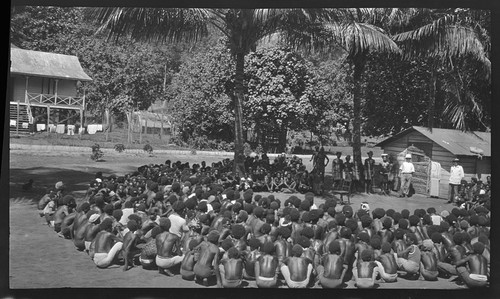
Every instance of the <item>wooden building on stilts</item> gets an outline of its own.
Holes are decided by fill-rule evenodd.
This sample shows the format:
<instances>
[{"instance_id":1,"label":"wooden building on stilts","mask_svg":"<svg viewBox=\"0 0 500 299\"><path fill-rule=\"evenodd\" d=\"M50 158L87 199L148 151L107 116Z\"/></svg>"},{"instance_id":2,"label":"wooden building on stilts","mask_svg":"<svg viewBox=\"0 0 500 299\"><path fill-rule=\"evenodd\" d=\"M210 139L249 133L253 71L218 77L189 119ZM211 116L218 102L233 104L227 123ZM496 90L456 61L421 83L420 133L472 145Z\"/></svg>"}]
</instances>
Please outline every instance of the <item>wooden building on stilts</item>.
<instances>
[{"instance_id":1,"label":"wooden building on stilts","mask_svg":"<svg viewBox=\"0 0 500 299\"><path fill-rule=\"evenodd\" d=\"M10 59L10 72L8 84L8 98L10 102L10 135L16 135L25 134L36 131L57 131L61 133L57 125L64 126L63 133L66 128L65 123L69 124L68 117L64 120L54 119L55 112L63 110L67 112L70 110L79 112L80 119L78 127L82 128L84 124L83 118L85 107L85 94L79 95L77 89L79 82L93 81L83 70L76 56L27 50L11 46ZM70 117L72 121L77 115L74 113ZM71 124L67 129L76 127ZM78 123L75 119L72 124ZM83 132L80 128L77 133Z\"/></svg>"}]
</instances>

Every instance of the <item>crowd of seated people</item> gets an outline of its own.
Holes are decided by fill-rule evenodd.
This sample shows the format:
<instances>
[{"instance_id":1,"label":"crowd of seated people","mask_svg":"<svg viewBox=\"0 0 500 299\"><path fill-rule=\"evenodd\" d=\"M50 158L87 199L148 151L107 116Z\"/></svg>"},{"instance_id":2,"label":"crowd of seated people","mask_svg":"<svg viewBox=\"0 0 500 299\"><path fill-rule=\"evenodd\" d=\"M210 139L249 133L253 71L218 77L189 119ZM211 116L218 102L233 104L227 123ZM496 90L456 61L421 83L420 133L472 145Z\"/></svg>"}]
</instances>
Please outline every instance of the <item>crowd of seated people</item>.
<instances>
[{"instance_id":1,"label":"crowd of seated people","mask_svg":"<svg viewBox=\"0 0 500 299\"><path fill-rule=\"evenodd\" d=\"M141 166L134 172L121 176L96 173L84 197L78 200L67 192L62 182L40 199L39 206L40 214L61 238L71 240L79 251L88 255L97 268L106 268L116 263L124 272L133 267L141 267L146 271L157 271L166 277L179 276L194 283L229 288L244 286L243 281L255 281L256 286L262 288L276 287L305 288L309 287L344 288L351 280L356 288L374 288L377 284L394 283L401 279L435 281L439 278L457 278L457 282L468 287L483 287L488 285L490 257L490 213L488 204L467 209L459 207L437 213L435 208L397 211L371 207L364 202L357 211L348 205L341 207L337 205L337 199L327 197L320 206L314 203L314 193L308 192L300 196L292 195L282 202L273 195L263 196L254 192L253 185L242 188L235 177L219 175L231 168L231 162L226 160L209 166L176 162ZM260 167L249 163L252 170Z\"/></svg>"}]
</instances>

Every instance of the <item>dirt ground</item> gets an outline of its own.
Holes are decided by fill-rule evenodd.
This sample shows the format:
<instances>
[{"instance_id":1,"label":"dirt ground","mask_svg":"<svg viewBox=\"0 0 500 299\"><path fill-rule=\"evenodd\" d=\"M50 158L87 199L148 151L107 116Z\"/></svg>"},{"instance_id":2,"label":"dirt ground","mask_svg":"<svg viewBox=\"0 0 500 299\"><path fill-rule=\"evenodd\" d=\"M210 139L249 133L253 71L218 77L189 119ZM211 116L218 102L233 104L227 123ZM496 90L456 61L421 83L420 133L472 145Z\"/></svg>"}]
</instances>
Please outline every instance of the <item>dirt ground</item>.
<instances>
[{"instance_id":1,"label":"dirt ground","mask_svg":"<svg viewBox=\"0 0 500 299\"><path fill-rule=\"evenodd\" d=\"M86 253L77 251L71 241L60 238L44 223L44 219L40 217L32 200L38 200L45 187L50 186L61 180L68 186L68 190L74 193L77 198L82 196L88 184L97 171L102 171L105 176L112 173L123 174L135 170L138 166L151 163L163 163L166 159L194 163L204 160L209 164L214 161L218 161L225 156L176 155L148 157L144 155L110 154L104 157L104 162L93 162L86 153L48 153L19 150L10 152L10 209L9 285L11 289L53 288L207 288L194 282L181 280L180 276L166 277L154 271L147 271L138 266L124 273L119 266L113 266L108 269L97 269ZM380 207L385 209L392 208L396 210L434 207L439 211L453 208L443 200L416 195L408 199L403 199L393 196L357 194L350 199L354 209L358 209L362 201L368 202L371 208ZM395 283L377 283L378 289L465 289L452 279L440 279L434 282L420 280L412 281L401 278ZM20 187L30 178L34 179L34 191L24 193ZM291 194L274 194L277 198L286 199ZM255 287L255 282L247 281L245 287ZM354 288L354 284L351 280L345 288ZM315 201L318 205L324 201L318 196ZM213 283L209 288L214 288Z\"/></svg>"}]
</instances>

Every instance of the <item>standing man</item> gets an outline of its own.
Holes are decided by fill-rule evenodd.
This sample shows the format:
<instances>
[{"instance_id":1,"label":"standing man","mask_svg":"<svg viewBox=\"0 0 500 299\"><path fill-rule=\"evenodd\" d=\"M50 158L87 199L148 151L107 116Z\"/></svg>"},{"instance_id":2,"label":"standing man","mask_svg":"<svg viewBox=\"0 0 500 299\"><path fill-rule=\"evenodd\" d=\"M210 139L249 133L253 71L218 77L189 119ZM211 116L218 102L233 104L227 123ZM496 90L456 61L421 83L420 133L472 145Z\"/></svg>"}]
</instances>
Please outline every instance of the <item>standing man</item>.
<instances>
[{"instance_id":1,"label":"standing man","mask_svg":"<svg viewBox=\"0 0 500 299\"><path fill-rule=\"evenodd\" d=\"M365 159L364 166L365 173L364 171L365 177L365 193L374 193L372 187L372 180L374 176L375 162L375 161L372 157L374 152L370 151L367 153L369 158Z\"/></svg>"},{"instance_id":2,"label":"standing man","mask_svg":"<svg viewBox=\"0 0 500 299\"><path fill-rule=\"evenodd\" d=\"M344 166L341 157L342 153L340 152L336 152L336 158L332 160L332 173L334 185L334 189L337 189L340 185L340 183L343 177L342 175Z\"/></svg>"},{"instance_id":3,"label":"standing man","mask_svg":"<svg viewBox=\"0 0 500 299\"><path fill-rule=\"evenodd\" d=\"M449 199L448 203L452 203L456 202L454 200L455 196L459 194L460 189L461 181L464 177L464 172L462 166L458 165L460 159L456 158L455 158L452 165L450 170L449 187Z\"/></svg>"},{"instance_id":4,"label":"standing man","mask_svg":"<svg viewBox=\"0 0 500 299\"><path fill-rule=\"evenodd\" d=\"M411 154L406 154L405 158L405 162L400 166L401 179L402 183L401 188L401 193L400 197L406 197L404 196L410 197L409 192L412 176L412 175L415 171L414 166L411 162L411 158L412 158Z\"/></svg>"},{"instance_id":5,"label":"standing man","mask_svg":"<svg viewBox=\"0 0 500 299\"><path fill-rule=\"evenodd\" d=\"M317 173L321 178L321 180L324 184L325 169L329 162L329 159L324 150L324 147L321 147L319 152L316 157L316 167L318 171ZM325 162L326 159L326 164Z\"/></svg>"},{"instance_id":6,"label":"standing man","mask_svg":"<svg viewBox=\"0 0 500 299\"><path fill-rule=\"evenodd\" d=\"M388 154L382 154L381 156L383 161L381 163L381 167L380 172L382 176L382 182L381 187L382 191L386 196L390 193L388 185L389 181L389 174L391 170L390 168L391 166L390 162L388 160Z\"/></svg>"}]
</instances>

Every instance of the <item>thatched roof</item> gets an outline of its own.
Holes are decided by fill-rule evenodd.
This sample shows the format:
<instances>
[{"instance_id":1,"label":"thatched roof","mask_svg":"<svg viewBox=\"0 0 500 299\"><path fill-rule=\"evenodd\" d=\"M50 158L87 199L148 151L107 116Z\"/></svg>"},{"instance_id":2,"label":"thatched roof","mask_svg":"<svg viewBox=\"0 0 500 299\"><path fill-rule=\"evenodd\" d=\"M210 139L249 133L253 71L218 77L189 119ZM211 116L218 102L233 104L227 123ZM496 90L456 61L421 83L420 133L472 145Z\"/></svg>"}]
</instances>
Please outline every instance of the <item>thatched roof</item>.
<instances>
[{"instance_id":1,"label":"thatched roof","mask_svg":"<svg viewBox=\"0 0 500 299\"><path fill-rule=\"evenodd\" d=\"M11 48L10 58L11 62L10 74L23 75L70 80L89 81L93 81L83 70L77 57L75 56L28 50L12 47Z\"/></svg>"}]
</instances>

